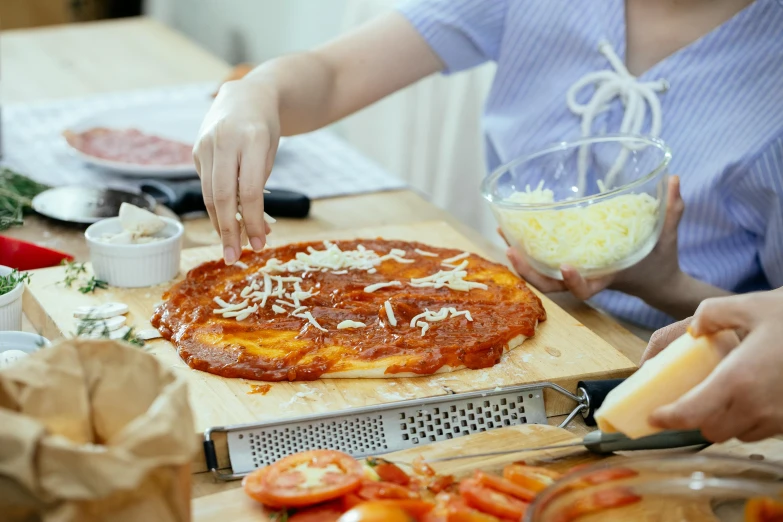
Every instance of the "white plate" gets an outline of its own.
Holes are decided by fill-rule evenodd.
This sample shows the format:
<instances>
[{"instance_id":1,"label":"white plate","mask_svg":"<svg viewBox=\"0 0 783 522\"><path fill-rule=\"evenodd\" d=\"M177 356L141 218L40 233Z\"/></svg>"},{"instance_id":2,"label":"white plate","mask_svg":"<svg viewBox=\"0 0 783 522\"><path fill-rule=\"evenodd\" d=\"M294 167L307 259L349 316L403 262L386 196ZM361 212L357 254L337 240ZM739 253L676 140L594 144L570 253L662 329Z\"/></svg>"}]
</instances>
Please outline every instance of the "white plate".
<instances>
[{"instance_id":1,"label":"white plate","mask_svg":"<svg viewBox=\"0 0 783 522\"><path fill-rule=\"evenodd\" d=\"M117 129L135 129L145 133L182 142L188 144L194 144L202 122L211 104L210 98L203 101L193 101L177 104L158 104L111 110L95 114L72 124L67 130L78 133L99 127ZM192 177L196 175L195 165L191 163L180 165L144 165L112 161L88 155L74 148L64 140L69 151L88 164L126 176L156 178L179 178Z\"/></svg>"}]
</instances>

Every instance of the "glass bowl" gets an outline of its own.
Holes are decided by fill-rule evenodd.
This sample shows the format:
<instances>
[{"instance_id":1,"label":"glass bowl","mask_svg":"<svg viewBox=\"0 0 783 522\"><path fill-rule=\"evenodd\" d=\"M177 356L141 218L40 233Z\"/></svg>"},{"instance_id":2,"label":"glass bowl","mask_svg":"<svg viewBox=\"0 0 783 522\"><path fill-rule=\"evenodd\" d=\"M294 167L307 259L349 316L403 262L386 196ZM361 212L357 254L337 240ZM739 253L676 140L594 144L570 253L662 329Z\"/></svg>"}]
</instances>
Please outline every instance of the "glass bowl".
<instances>
[{"instance_id":1,"label":"glass bowl","mask_svg":"<svg viewBox=\"0 0 783 522\"><path fill-rule=\"evenodd\" d=\"M594 278L617 272L637 263L650 253L659 239L666 211L668 174L671 152L663 142L657 139L628 135L607 135L557 144L518 159L498 169L487 177L482 184L482 194L489 202L505 238L528 262L536 271L555 279L562 279L561 266L568 265L578 270L584 278Z\"/></svg>"},{"instance_id":2,"label":"glass bowl","mask_svg":"<svg viewBox=\"0 0 783 522\"><path fill-rule=\"evenodd\" d=\"M652 522L764 522L781 519L753 515L776 510L775 503L783 501L783 466L741 458L706 455L689 456L639 457L595 465L568 475L539 494L528 509L522 522L613 522L617 521Z\"/></svg>"}]
</instances>

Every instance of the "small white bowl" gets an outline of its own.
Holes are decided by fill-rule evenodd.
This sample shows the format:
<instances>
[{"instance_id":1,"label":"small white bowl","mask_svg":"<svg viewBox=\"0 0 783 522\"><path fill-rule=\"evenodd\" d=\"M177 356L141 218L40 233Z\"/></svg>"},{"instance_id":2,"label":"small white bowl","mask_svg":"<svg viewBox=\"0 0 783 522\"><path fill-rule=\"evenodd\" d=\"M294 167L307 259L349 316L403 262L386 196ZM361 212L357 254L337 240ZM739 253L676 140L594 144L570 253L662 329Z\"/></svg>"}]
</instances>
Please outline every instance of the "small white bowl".
<instances>
[{"instance_id":1,"label":"small white bowl","mask_svg":"<svg viewBox=\"0 0 783 522\"><path fill-rule=\"evenodd\" d=\"M47 339L37 334L19 331L5 331L0 333L0 353L12 350L19 350L24 352L30 354L42 348L51 346L51 342Z\"/></svg>"},{"instance_id":2,"label":"small white bowl","mask_svg":"<svg viewBox=\"0 0 783 522\"><path fill-rule=\"evenodd\" d=\"M24 290L24 284L20 283L13 289L9 292L0 296L0 331L22 330L22 297ZM0 265L0 276L6 276L12 272L12 268Z\"/></svg>"},{"instance_id":3,"label":"small white bowl","mask_svg":"<svg viewBox=\"0 0 783 522\"><path fill-rule=\"evenodd\" d=\"M179 274L180 256L184 227L180 222L169 218L160 217L166 224L163 230L154 236L166 238L164 240L147 243L126 245L106 243L100 239L107 234L116 234L122 231L120 218L111 218L98 221L86 229L85 235L90 251L90 257L96 278L105 281L111 286L129 288L154 286L174 279Z\"/></svg>"}]
</instances>

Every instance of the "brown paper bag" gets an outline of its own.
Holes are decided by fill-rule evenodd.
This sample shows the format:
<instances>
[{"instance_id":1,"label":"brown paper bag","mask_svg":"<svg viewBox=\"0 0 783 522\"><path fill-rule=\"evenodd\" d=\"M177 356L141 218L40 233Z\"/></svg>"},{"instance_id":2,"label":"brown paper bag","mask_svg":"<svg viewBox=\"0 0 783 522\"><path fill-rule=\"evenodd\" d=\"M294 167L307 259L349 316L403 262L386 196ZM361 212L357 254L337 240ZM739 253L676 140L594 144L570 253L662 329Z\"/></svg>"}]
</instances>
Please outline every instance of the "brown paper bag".
<instances>
[{"instance_id":1,"label":"brown paper bag","mask_svg":"<svg viewBox=\"0 0 783 522\"><path fill-rule=\"evenodd\" d=\"M38 352L9 368L0 371L0 521L83 522L186 522L190 520L190 462L196 450L195 430L184 381L142 349L116 341L100 340L68 340Z\"/></svg>"}]
</instances>

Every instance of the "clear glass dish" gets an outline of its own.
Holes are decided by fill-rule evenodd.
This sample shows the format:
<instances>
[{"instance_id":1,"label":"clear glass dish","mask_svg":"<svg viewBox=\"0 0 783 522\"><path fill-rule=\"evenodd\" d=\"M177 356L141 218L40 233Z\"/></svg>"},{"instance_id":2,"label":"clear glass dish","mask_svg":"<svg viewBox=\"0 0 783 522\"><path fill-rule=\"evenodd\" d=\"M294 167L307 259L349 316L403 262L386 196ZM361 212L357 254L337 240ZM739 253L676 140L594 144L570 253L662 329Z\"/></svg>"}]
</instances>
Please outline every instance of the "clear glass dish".
<instances>
[{"instance_id":1,"label":"clear glass dish","mask_svg":"<svg viewBox=\"0 0 783 522\"><path fill-rule=\"evenodd\" d=\"M783 502L783 467L769 463L734 457L703 455L659 457L638 457L596 465L566 476L538 495L527 511L522 522L613 522L617 521L650 522L765 522L781 518L766 518L752 515L753 510L764 511L773 502Z\"/></svg>"},{"instance_id":2,"label":"clear glass dish","mask_svg":"<svg viewBox=\"0 0 783 522\"><path fill-rule=\"evenodd\" d=\"M608 135L557 144L518 159L498 169L486 178L482 185L482 194L489 202L505 237L526 259L535 270L552 278L562 279L560 267L565 264L574 267L586 278L605 276L634 265L650 253L659 239L667 206L668 167L671 160L670 149L661 140L629 135Z\"/></svg>"}]
</instances>

